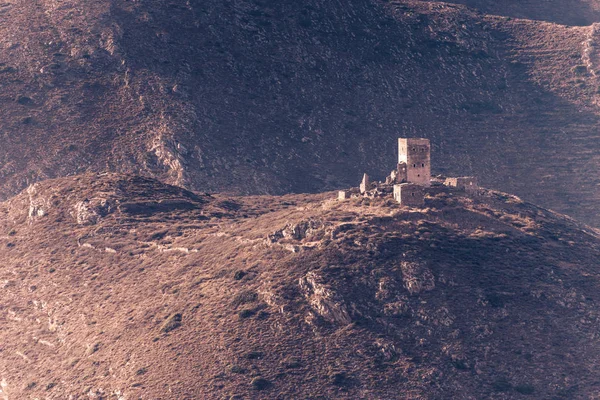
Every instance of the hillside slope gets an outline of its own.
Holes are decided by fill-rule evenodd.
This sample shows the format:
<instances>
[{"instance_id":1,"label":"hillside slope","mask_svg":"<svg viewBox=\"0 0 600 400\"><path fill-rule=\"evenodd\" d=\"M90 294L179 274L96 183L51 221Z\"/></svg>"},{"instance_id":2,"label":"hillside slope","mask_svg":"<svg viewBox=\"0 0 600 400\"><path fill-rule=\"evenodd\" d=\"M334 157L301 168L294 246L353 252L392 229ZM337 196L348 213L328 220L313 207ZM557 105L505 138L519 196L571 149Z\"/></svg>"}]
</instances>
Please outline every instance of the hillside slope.
<instances>
[{"instance_id":1,"label":"hillside slope","mask_svg":"<svg viewBox=\"0 0 600 400\"><path fill-rule=\"evenodd\" d=\"M597 232L570 219L498 192L488 191L473 199L448 189L433 189L423 209L402 208L390 201L353 199L343 202L332 200L334 194L239 197L198 195L148 179L116 175L87 175L42 182L0 206L0 323L0 399L61 398L147 399L298 398L376 399L512 399L516 398L591 399L597 394L598 327L600 239Z\"/></svg>"},{"instance_id":2,"label":"hillside slope","mask_svg":"<svg viewBox=\"0 0 600 400\"><path fill-rule=\"evenodd\" d=\"M89 0L45 1L9 0L0 9L0 196L7 199L37 180L92 171L116 171L151 175L168 182L200 190L258 194L320 191L354 184L364 171L382 177L396 157L391 143L399 136L429 137L434 145L434 171L447 174L468 173L478 175L486 186L513 192L535 202L598 225L598 126L596 27L572 27L482 14L458 5L417 1L277 2L262 0L185 2L113 0L101 3Z\"/></svg>"},{"instance_id":3,"label":"hillside slope","mask_svg":"<svg viewBox=\"0 0 600 400\"><path fill-rule=\"evenodd\" d=\"M596 0L512 0L495 1L491 0L448 0L447 3L463 4L489 14L518 18L548 21L568 25L579 25L583 26L592 24L600 21L600 2Z\"/></svg>"}]
</instances>

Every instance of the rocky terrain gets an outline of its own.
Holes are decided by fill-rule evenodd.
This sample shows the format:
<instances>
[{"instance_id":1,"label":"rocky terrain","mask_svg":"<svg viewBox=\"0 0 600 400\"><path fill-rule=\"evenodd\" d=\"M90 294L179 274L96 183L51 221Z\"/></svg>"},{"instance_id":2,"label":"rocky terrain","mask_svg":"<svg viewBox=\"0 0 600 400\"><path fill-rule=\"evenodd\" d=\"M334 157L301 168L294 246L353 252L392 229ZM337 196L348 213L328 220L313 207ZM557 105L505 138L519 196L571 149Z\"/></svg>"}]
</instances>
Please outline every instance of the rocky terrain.
<instances>
[{"instance_id":1,"label":"rocky terrain","mask_svg":"<svg viewBox=\"0 0 600 400\"><path fill-rule=\"evenodd\" d=\"M116 174L84 175L40 182L0 206L0 399L393 399L526 399L595 399L600 389L597 375L600 287L600 232L571 219L497 191L485 190L473 198L448 188L431 188L422 209L400 207L390 199L354 199L338 202L334 193L242 197L194 193L147 178Z\"/></svg>"},{"instance_id":2,"label":"rocky terrain","mask_svg":"<svg viewBox=\"0 0 600 400\"><path fill-rule=\"evenodd\" d=\"M586 26L600 21L600 2L597 0L546 0L542 2L535 0L505 0L501 1L485 0L450 0L446 3L463 4L481 11L487 14L498 15L516 18L546 21L568 25L576 25Z\"/></svg>"},{"instance_id":3,"label":"rocky terrain","mask_svg":"<svg viewBox=\"0 0 600 400\"><path fill-rule=\"evenodd\" d=\"M431 138L434 148L434 173L478 175L484 185L508 192L599 226L598 128L597 42L598 3L594 1L507 1L465 0L458 4L411 0L294 1L242 0L171 1L1 0L0 9L0 198L9 198L38 180L87 172L115 171L147 175L195 190L231 192L241 194L277 194L328 190L356 184L363 172L382 178L395 158L392 142L399 136Z\"/></svg>"}]
</instances>

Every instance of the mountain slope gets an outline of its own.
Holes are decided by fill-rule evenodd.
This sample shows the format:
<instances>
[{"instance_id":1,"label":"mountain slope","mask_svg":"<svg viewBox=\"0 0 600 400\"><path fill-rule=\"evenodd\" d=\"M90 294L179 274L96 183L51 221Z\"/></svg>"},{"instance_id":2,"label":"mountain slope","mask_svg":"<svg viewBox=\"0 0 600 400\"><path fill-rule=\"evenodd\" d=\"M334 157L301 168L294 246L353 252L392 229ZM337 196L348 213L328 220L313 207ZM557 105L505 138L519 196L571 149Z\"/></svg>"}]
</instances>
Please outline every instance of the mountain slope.
<instances>
[{"instance_id":1,"label":"mountain slope","mask_svg":"<svg viewBox=\"0 0 600 400\"><path fill-rule=\"evenodd\" d=\"M116 175L85 175L40 183L0 206L0 281L2 293L0 300L0 381L4 399L84 397L114 399L152 398L175 399L250 398L433 399L441 397L507 399L529 394L534 398L590 399L597 393L599 270L600 241L597 231L507 194L487 190L475 199L445 188L431 189L424 209L401 208L391 201L353 199L339 203L333 194L242 197L211 196L195 194L145 178Z\"/></svg>"},{"instance_id":2,"label":"mountain slope","mask_svg":"<svg viewBox=\"0 0 600 400\"><path fill-rule=\"evenodd\" d=\"M568 27L547 23L487 16L462 6L417 1L281 2L250 0L231 2L112 1L101 3L83 0L27 2L12 0L0 8L0 86L0 173L2 198L8 198L37 180L92 171L115 171L145 174L194 189L258 194L265 193L312 192L353 185L365 170L374 176L383 176L395 159L395 149L388 145L400 136L429 137L434 145L434 172L477 174L485 185L519 194L524 198L599 225L597 113L597 34L594 27Z\"/></svg>"},{"instance_id":3,"label":"mountain slope","mask_svg":"<svg viewBox=\"0 0 600 400\"><path fill-rule=\"evenodd\" d=\"M463 4L489 14L505 16L526 19L541 20L568 25L590 25L596 22L600 21L600 3L596 0L548 0L544 1L534 0L506 0L502 1L482 0L450 0L446 3Z\"/></svg>"}]
</instances>

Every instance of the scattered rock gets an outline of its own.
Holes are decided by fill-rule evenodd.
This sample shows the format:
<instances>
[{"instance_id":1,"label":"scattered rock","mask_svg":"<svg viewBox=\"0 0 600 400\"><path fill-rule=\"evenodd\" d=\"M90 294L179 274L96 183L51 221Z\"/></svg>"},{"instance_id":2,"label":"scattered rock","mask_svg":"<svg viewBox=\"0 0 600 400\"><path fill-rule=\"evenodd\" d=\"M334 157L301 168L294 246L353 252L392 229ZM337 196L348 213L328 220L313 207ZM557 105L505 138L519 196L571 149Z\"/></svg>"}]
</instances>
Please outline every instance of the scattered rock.
<instances>
[{"instance_id":1,"label":"scattered rock","mask_svg":"<svg viewBox=\"0 0 600 400\"><path fill-rule=\"evenodd\" d=\"M315 312L327 321L344 325L349 324L351 319L345 306L335 293L332 288L325 284L325 280L315 272L311 271L304 277L299 280L299 285L302 292Z\"/></svg>"},{"instance_id":2,"label":"scattered rock","mask_svg":"<svg viewBox=\"0 0 600 400\"><path fill-rule=\"evenodd\" d=\"M433 273L426 267L418 263L403 261L401 264L402 276L405 288L412 294L418 294L422 292L434 290L435 286L435 281Z\"/></svg>"},{"instance_id":3,"label":"scattered rock","mask_svg":"<svg viewBox=\"0 0 600 400\"><path fill-rule=\"evenodd\" d=\"M164 322L160 328L161 332L166 333L170 332L180 327L182 323L182 314L180 313L176 313L171 315L170 315Z\"/></svg>"},{"instance_id":4,"label":"scattered rock","mask_svg":"<svg viewBox=\"0 0 600 400\"><path fill-rule=\"evenodd\" d=\"M99 220L109 214L114 209L110 201L106 199L94 199L90 200L86 199L75 204L73 213L71 213L79 225L92 225L97 224Z\"/></svg>"}]
</instances>

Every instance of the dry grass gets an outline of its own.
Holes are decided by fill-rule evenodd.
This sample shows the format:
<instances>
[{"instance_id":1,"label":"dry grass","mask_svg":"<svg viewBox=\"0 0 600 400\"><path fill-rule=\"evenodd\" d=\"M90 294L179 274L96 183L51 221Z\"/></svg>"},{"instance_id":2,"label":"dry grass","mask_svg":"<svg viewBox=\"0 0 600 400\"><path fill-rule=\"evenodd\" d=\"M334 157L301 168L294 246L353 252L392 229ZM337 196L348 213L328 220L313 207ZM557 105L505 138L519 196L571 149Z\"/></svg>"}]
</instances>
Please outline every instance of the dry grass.
<instances>
[{"instance_id":1,"label":"dry grass","mask_svg":"<svg viewBox=\"0 0 600 400\"><path fill-rule=\"evenodd\" d=\"M597 334L598 277L596 266L600 245L594 231L571 220L500 193L490 192L473 199L449 190L428 197L425 209L404 209L385 202L327 202L336 194L248 197L200 196L150 180L117 175L87 175L40 184L33 199L26 193L0 205L0 232L16 232L0 237L0 283L3 293L0 308L5 323L0 335L4 357L0 369L9 396L19 398L100 393L108 388L129 396L137 393L169 399L226 397L305 398L318 394L331 398L395 398L400 391L414 398L465 397L496 398L519 395L546 398L566 393L573 398L584 398L594 391L594 365L599 356L592 338ZM78 201L105 196L117 204L175 199L196 205L192 208L154 209L142 214L117 207L93 225L78 225L71 212ZM308 219L323 221L313 233L285 238L284 242L267 242L268 235L287 226L303 226ZM51 205L41 217L29 217L29 201ZM571 387L562 377L578 377L578 388Z\"/></svg>"}]
</instances>

